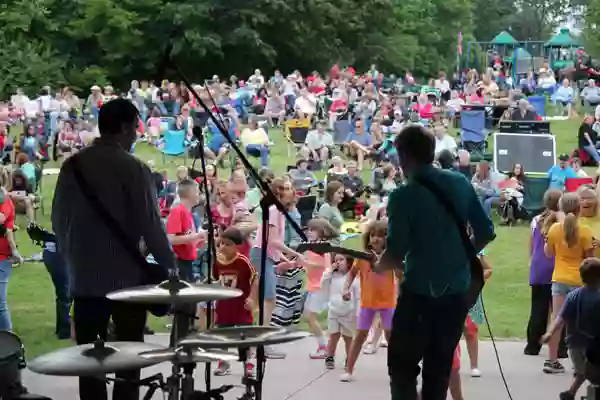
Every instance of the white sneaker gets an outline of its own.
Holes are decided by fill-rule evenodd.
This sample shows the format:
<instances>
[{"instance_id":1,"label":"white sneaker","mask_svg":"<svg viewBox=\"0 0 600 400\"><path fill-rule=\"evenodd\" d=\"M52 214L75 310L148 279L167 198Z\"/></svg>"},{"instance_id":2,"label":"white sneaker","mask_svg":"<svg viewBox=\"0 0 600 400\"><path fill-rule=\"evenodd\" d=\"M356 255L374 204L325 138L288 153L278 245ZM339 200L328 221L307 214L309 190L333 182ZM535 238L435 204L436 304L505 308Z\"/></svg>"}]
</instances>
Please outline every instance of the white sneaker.
<instances>
[{"instance_id":1,"label":"white sneaker","mask_svg":"<svg viewBox=\"0 0 600 400\"><path fill-rule=\"evenodd\" d=\"M471 377L476 378L478 378L482 376L482 375L481 371L477 368L473 368L471 371Z\"/></svg>"},{"instance_id":2,"label":"white sneaker","mask_svg":"<svg viewBox=\"0 0 600 400\"><path fill-rule=\"evenodd\" d=\"M380 341L379 346L383 348L387 348L388 347L388 343L386 339L384 338L386 337L382 337Z\"/></svg>"},{"instance_id":3,"label":"white sneaker","mask_svg":"<svg viewBox=\"0 0 600 400\"><path fill-rule=\"evenodd\" d=\"M349 382L353 381L353 377L351 373L345 372L340 377L340 381L343 382Z\"/></svg>"},{"instance_id":4,"label":"white sneaker","mask_svg":"<svg viewBox=\"0 0 600 400\"><path fill-rule=\"evenodd\" d=\"M377 346L376 346L372 344L369 344L364 347L363 352L364 354L369 355L375 354L377 351Z\"/></svg>"}]
</instances>

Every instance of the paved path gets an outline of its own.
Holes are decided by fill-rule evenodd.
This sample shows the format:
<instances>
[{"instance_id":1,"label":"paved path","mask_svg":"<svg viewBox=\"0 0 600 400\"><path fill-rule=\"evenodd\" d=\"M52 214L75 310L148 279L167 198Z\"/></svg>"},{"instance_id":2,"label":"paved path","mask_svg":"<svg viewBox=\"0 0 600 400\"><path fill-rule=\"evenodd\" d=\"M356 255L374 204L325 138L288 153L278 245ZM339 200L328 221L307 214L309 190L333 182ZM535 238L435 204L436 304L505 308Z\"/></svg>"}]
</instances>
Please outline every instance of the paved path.
<instances>
[{"instance_id":1,"label":"paved path","mask_svg":"<svg viewBox=\"0 0 600 400\"><path fill-rule=\"evenodd\" d=\"M325 372L323 360L309 360L308 353L314 350L314 341L309 338L302 341L280 346L288 355L285 360L272 360L267 362L264 396L265 400L319 400L334 395L339 399L349 400L370 398L383 400L389 398L388 381L386 373L386 358L385 349L381 349L376 355L361 356L355 372L356 381L349 383L339 383L340 368ZM537 399L558 399L558 393L568 386L571 374L567 373L560 375L547 375L542 372L543 354L538 357L525 356L522 354L523 344L516 342L497 342L499 354L508 384L514 400ZM465 399L507 400L508 397L501 378L491 342L482 342L480 346L480 368L483 374L482 378L471 378L468 374L468 358L466 350L462 352L463 368L462 380ZM23 378L30 391L48 396L55 400L77 400L77 379L42 376L25 370ZM240 382L241 368L236 365L232 374L226 377L213 378L213 386L228 383L236 384ZM160 371L167 376L170 365L162 364L145 370L144 376ZM197 387L203 387L204 365L196 371ZM147 341L165 345L167 341L165 336L149 336ZM233 400L241 393L241 389L233 389L224 399ZM565 368L570 372L570 363L565 359ZM162 399L162 396L156 395L153 399ZM343 359L341 353L339 359Z\"/></svg>"}]
</instances>

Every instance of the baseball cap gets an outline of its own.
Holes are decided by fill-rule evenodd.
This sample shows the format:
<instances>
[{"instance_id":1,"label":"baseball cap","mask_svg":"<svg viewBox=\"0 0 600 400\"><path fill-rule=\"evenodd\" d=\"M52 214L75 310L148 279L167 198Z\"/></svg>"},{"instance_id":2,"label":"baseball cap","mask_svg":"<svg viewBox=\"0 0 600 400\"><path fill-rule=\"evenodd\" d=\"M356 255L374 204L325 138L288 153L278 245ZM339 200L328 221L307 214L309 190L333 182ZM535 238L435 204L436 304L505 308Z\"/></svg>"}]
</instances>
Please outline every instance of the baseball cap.
<instances>
[{"instance_id":1,"label":"baseball cap","mask_svg":"<svg viewBox=\"0 0 600 400\"><path fill-rule=\"evenodd\" d=\"M563 153L561 154L560 154L558 158L560 160L558 161L566 162L564 161L569 161L570 158L568 154Z\"/></svg>"}]
</instances>

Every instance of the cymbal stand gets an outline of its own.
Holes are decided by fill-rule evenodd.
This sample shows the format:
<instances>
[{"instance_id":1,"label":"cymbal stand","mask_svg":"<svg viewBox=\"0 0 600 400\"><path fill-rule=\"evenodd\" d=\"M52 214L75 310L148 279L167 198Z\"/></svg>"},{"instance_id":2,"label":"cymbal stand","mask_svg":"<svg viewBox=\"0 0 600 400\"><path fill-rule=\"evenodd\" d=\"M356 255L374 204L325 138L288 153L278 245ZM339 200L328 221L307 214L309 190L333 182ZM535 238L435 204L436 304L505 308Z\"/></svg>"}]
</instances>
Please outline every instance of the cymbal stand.
<instances>
[{"instance_id":1,"label":"cymbal stand","mask_svg":"<svg viewBox=\"0 0 600 400\"><path fill-rule=\"evenodd\" d=\"M104 379L108 382L128 382L138 387L148 387L148 390L142 399L143 400L151 400L157 390L166 390L167 384L166 384L162 374L159 373L137 381L133 381L126 380L119 378L111 378L107 377Z\"/></svg>"},{"instance_id":2,"label":"cymbal stand","mask_svg":"<svg viewBox=\"0 0 600 400\"><path fill-rule=\"evenodd\" d=\"M168 400L180 400L180 391L183 397L187 392L183 391L191 386L191 391L187 393L193 392L194 383L193 378L193 371L194 365L192 365L192 370L188 377L187 371L182 375L181 371L182 366L177 363L173 363L171 371L171 375L167 378L165 386ZM180 332L179 322L179 318L177 315L177 305L174 301L171 305L171 310L173 310L173 320L171 334L171 343L170 344L173 348L177 343L187 332ZM172 274L169 280L166 284L169 291L174 297L183 287L189 287L190 284L180 279L178 272Z\"/></svg>"}]
</instances>

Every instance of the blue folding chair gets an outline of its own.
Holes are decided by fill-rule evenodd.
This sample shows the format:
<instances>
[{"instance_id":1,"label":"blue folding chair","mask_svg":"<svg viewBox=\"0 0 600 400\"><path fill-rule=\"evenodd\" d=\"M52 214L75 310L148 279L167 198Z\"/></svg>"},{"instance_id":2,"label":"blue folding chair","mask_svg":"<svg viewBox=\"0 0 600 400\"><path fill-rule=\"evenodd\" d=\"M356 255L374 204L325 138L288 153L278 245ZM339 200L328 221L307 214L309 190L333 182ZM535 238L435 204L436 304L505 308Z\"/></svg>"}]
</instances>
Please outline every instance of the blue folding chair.
<instances>
[{"instance_id":1,"label":"blue folding chair","mask_svg":"<svg viewBox=\"0 0 600 400\"><path fill-rule=\"evenodd\" d=\"M546 97L544 96L531 96L527 98L529 102L533 107L535 111L538 115L542 117L546 116L545 111Z\"/></svg>"},{"instance_id":2,"label":"blue folding chair","mask_svg":"<svg viewBox=\"0 0 600 400\"><path fill-rule=\"evenodd\" d=\"M161 117L160 120L160 131L163 132L169 131L174 129L175 127L175 119L172 117Z\"/></svg>"},{"instance_id":3,"label":"blue folding chair","mask_svg":"<svg viewBox=\"0 0 600 400\"><path fill-rule=\"evenodd\" d=\"M188 163L187 162L186 133L185 130L169 130L165 132L163 139L163 146L161 150L164 165L166 158L165 156L184 156L184 164Z\"/></svg>"},{"instance_id":4,"label":"blue folding chair","mask_svg":"<svg viewBox=\"0 0 600 400\"><path fill-rule=\"evenodd\" d=\"M483 159L491 161L492 155L487 153L487 135L485 127L486 123L486 112L483 108L479 110L464 110L461 112L460 127L461 147L468 151L470 154L472 161L480 161Z\"/></svg>"}]
</instances>

